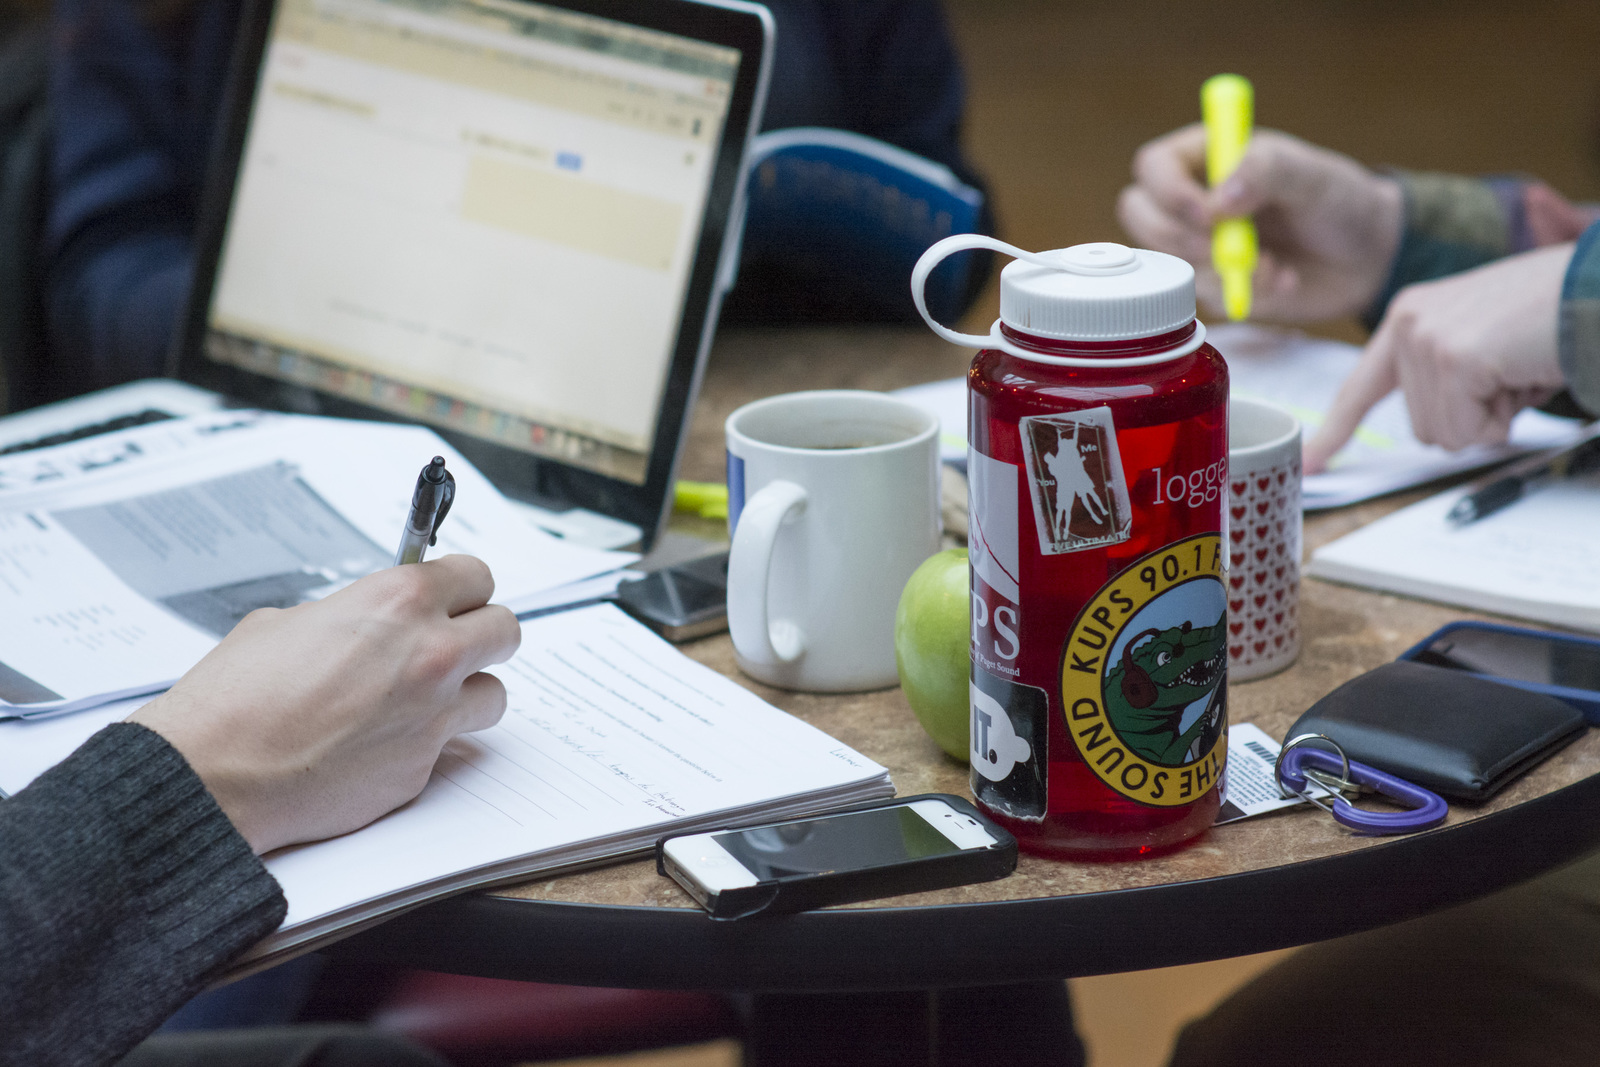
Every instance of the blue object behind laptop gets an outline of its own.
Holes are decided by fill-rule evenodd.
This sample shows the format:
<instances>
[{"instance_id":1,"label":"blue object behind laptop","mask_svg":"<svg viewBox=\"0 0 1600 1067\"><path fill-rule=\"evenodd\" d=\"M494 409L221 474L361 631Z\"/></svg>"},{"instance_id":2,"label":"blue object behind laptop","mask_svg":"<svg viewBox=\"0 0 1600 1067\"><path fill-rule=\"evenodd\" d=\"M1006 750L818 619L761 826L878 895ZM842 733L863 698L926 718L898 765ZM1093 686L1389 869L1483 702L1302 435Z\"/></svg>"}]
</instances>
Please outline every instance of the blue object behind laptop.
<instances>
[{"instance_id":1,"label":"blue object behind laptop","mask_svg":"<svg viewBox=\"0 0 1600 1067\"><path fill-rule=\"evenodd\" d=\"M748 269L775 266L797 283L815 287L819 305L853 301L883 317L916 319L908 288L912 267L926 248L947 235L978 231L984 206L983 192L961 181L949 168L882 141L837 129L807 127L770 131L754 139L750 153L743 260ZM940 266L930 278L927 291L930 310L945 321L957 318L970 299L975 274L986 274L987 258L963 255Z\"/></svg>"}]
</instances>

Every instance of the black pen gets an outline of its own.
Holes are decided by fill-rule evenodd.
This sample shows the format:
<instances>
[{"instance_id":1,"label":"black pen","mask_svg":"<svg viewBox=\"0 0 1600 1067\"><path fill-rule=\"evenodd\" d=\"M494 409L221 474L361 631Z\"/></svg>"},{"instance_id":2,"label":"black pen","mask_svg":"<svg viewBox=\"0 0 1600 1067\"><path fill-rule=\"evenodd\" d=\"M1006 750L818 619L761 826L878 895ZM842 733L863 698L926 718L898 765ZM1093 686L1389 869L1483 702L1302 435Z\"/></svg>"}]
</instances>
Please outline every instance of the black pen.
<instances>
[{"instance_id":1,"label":"black pen","mask_svg":"<svg viewBox=\"0 0 1600 1067\"><path fill-rule=\"evenodd\" d=\"M437 531L451 507L455 493L455 480L445 468L445 458L436 455L418 476L410 508L394 564L421 563L427 547L435 543Z\"/></svg>"},{"instance_id":2,"label":"black pen","mask_svg":"<svg viewBox=\"0 0 1600 1067\"><path fill-rule=\"evenodd\" d=\"M1572 445L1543 452L1505 468L1498 477L1460 499L1447 514L1448 521L1457 526L1467 525L1517 501L1532 488L1543 481L1564 478L1600 468L1600 423L1588 428L1581 439Z\"/></svg>"}]
</instances>

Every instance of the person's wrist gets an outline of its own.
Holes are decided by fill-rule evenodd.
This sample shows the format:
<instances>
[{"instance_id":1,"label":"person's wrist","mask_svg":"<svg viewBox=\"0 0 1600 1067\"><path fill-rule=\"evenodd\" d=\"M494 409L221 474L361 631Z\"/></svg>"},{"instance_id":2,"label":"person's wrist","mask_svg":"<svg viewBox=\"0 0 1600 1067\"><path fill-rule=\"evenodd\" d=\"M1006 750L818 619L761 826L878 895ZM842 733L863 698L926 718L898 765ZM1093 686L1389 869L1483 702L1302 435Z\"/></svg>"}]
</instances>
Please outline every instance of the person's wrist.
<instances>
[{"instance_id":1,"label":"person's wrist","mask_svg":"<svg viewBox=\"0 0 1600 1067\"><path fill-rule=\"evenodd\" d=\"M1375 305L1389 287L1403 239L1405 219L1405 198L1402 183L1396 177L1368 171L1359 217L1364 220L1358 241L1355 268L1351 273L1353 283L1346 313L1350 317L1370 315Z\"/></svg>"},{"instance_id":2,"label":"person's wrist","mask_svg":"<svg viewBox=\"0 0 1600 1067\"><path fill-rule=\"evenodd\" d=\"M254 853L261 855L288 842L280 840L270 819L265 817L265 806L259 802L259 788L249 776L230 768L226 759L212 758L211 747L204 739L183 728L186 716L169 714L168 703L179 698L170 691L135 711L126 721L138 723L160 735L186 761L220 808Z\"/></svg>"}]
</instances>

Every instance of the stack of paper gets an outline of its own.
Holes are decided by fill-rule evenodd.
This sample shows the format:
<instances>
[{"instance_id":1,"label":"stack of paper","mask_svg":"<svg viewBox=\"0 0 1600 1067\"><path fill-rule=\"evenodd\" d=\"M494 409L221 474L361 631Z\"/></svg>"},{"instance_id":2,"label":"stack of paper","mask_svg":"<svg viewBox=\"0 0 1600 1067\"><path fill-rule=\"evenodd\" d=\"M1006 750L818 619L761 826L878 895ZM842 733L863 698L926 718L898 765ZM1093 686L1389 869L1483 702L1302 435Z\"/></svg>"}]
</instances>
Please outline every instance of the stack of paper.
<instances>
[{"instance_id":1,"label":"stack of paper","mask_svg":"<svg viewBox=\"0 0 1600 1067\"><path fill-rule=\"evenodd\" d=\"M663 834L802 815L894 794L884 768L686 657L611 606L603 605L523 622L523 645L513 660L491 670L506 683L509 709L499 726L452 740L418 799L355 833L337 839L279 850L265 860L290 902L284 925L244 957L244 970L262 968L397 910L459 890L589 865L643 851ZM0 724L0 789L15 792L103 726L125 717L138 702L127 702L62 717Z\"/></svg>"},{"instance_id":2,"label":"stack of paper","mask_svg":"<svg viewBox=\"0 0 1600 1067\"><path fill-rule=\"evenodd\" d=\"M1412 433L1404 398L1396 392L1373 407L1350 443L1334 459L1328 471L1304 477L1302 503L1307 510L1338 507L1483 466L1526 452L1560 446L1575 440L1581 428L1577 422L1526 409L1512 421L1510 444L1498 447L1479 446L1455 452L1420 443ZM1212 328L1207 338L1228 362L1232 394L1264 399L1286 407L1300 419L1308 434L1320 426L1339 388L1359 359L1362 350L1349 344L1309 337L1299 332L1248 325L1225 325ZM894 394L925 408L941 419L941 456L946 463L966 463L966 379L954 379L898 390Z\"/></svg>"},{"instance_id":3,"label":"stack of paper","mask_svg":"<svg viewBox=\"0 0 1600 1067\"><path fill-rule=\"evenodd\" d=\"M1600 528L1600 472L1537 487L1519 501L1466 526L1454 526L1445 516L1471 486L1446 492L1377 520L1315 551L1306 573L1314 576L1592 632L1600 632L1600 555L1595 550L1595 531Z\"/></svg>"},{"instance_id":4,"label":"stack of paper","mask_svg":"<svg viewBox=\"0 0 1600 1067\"><path fill-rule=\"evenodd\" d=\"M1349 444L1336 455L1325 472L1304 477L1303 506L1308 510L1341 506L1471 470L1527 452L1569 444L1581 433L1581 423L1526 409L1513 419L1509 443L1502 446L1475 446L1455 452L1419 442L1413 434L1404 396L1397 391L1380 401L1369 412ZM1306 336L1301 332L1248 325L1223 325L1211 329L1208 339L1228 362L1232 393L1272 401L1290 410L1303 423L1307 436L1321 425L1341 385L1359 360L1362 349L1349 344Z\"/></svg>"},{"instance_id":5,"label":"stack of paper","mask_svg":"<svg viewBox=\"0 0 1600 1067\"><path fill-rule=\"evenodd\" d=\"M519 611L599 596L637 556L576 546L535 529L478 471L433 432L422 427L253 412L219 412L166 421L0 458L0 718L62 712L163 689L187 670L251 609L316 599L391 563L419 469L434 455L444 455L458 483L456 502L439 535L435 556L459 551L485 559L496 578L496 601Z\"/></svg>"}]
</instances>

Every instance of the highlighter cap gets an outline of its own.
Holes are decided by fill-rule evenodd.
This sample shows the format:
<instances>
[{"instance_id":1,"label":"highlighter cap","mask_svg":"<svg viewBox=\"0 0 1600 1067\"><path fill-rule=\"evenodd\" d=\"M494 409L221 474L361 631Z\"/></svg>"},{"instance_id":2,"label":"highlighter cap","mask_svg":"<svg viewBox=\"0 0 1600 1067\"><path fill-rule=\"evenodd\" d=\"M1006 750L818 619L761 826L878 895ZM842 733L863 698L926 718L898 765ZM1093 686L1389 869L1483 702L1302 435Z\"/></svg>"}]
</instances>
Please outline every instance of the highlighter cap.
<instances>
[{"instance_id":1,"label":"highlighter cap","mask_svg":"<svg viewBox=\"0 0 1600 1067\"><path fill-rule=\"evenodd\" d=\"M1100 342L1152 337L1181 329L1196 318L1194 270L1187 261L1159 252L1132 248L1112 242L1095 242L1044 252L1028 261L1016 259L1001 271L1000 318L1005 325L1031 335L1058 340Z\"/></svg>"}]
</instances>

